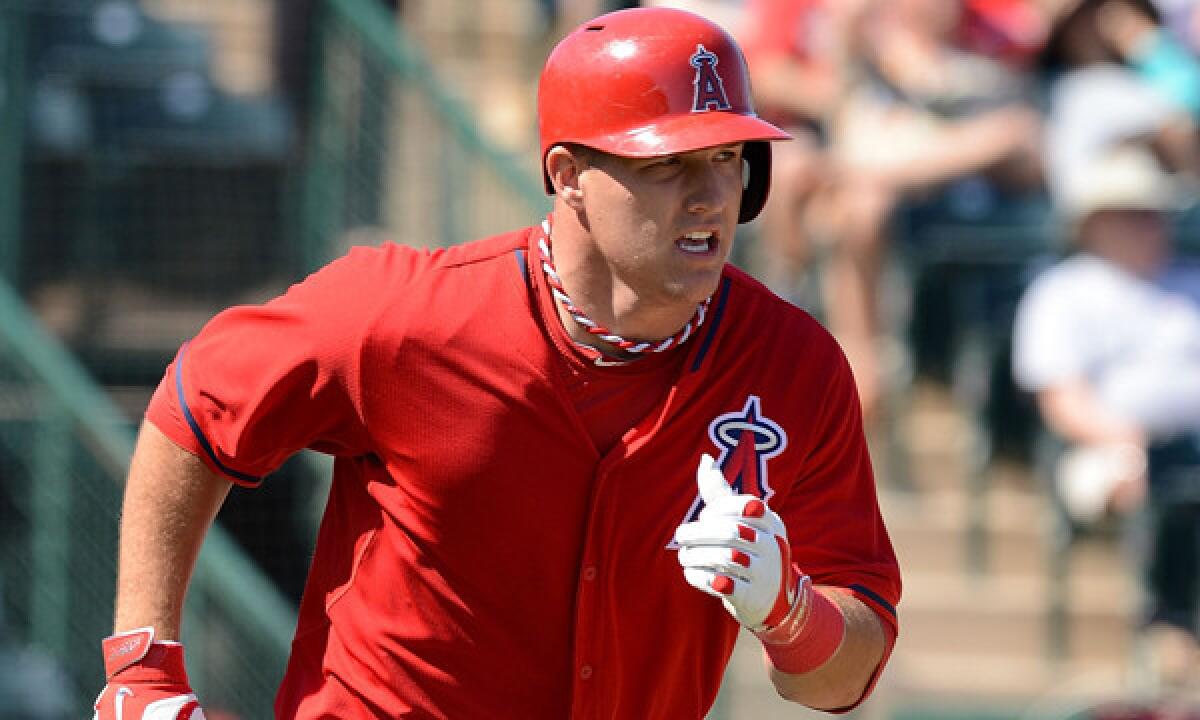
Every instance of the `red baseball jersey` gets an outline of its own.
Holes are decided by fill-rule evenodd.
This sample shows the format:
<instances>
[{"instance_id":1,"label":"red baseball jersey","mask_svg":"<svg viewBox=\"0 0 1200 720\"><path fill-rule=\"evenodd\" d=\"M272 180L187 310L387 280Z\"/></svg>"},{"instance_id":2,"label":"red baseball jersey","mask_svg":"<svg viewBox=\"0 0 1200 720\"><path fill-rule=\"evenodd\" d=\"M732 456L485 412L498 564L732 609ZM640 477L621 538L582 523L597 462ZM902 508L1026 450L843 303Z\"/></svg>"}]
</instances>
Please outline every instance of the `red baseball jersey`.
<instances>
[{"instance_id":1,"label":"red baseball jersey","mask_svg":"<svg viewBox=\"0 0 1200 720\"><path fill-rule=\"evenodd\" d=\"M713 453L736 489L766 498L787 523L794 560L818 582L848 588L877 612L894 638L901 577L880 513L851 374L838 346L815 321L733 267L726 268L701 330L667 358L599 367L573 347L559 321L536 258L537 227L431 253L395 245L355 249L263 306L232 308L220 314L180 350L148 408L150 422L233 481L252 486L299 449L310 448L336 456L334 475L276 713L283 718L700 718L713 703L739 627L718 600L687 585L671 544L675 528L700 510L695 475L701 453ZM626 379L610 386L642 388L630 428L615 431L598 419L611 395L590 396L582 390L615 374Z\"/></svg>"}]
</instances>

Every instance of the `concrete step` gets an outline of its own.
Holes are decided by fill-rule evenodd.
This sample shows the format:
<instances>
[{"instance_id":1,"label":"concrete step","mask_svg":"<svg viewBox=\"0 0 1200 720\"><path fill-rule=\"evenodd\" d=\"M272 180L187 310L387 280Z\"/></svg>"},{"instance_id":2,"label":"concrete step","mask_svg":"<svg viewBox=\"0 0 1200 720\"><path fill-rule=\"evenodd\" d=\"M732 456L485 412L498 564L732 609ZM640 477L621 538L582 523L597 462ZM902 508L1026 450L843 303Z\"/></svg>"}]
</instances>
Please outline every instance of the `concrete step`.
<instances>
[{"instance_id":1,"label":"concrete step","mask_svg":"<svg viewBox=\"0 0 1200 720\"><path fill-rule=\"evenodd\" d=\"M941 612L958 607L967 607L978 610L1022 614L1040 610L1044 599L1057 581L1046 574L1013 574L973 577L957 573L909 572L905 574L903 605L906 616L918 612ZM1075 612L1093 615L1109 613L1126 614L1135 606L1136 586L1134 578L1122 573L1102 571L1087 573L1073 573L1065 578L1065 589L1070 599L1069 604Z\"/></svg>"},{"instance_id":2,"label":"concrete step","mask_svg":"<svg viewBox=\"0 0 1200 720\"><path fill-rule=\"evenodd\" d=\"M899 436L913 457L952 457L958 461L968 448L972 439L970 425L950 399L937 389L923 387L914 390L908 409L899 420Z\"/></svg>"},{"instance_id":3,"label":"concrete step","mask_svg":"<svg viewBox=\"0 0 1200 720\"><path fill-rule=\"evenodd\" d=\"M1000 531L1015 529L1024 529L1030 532L1041 532L1041 528L1030 520L1039 517L1048 509L1044 497L1027 488L999 484L983 493L982 499L987 511L986 519L991 527ZM965 521L968 505L972 498L966 487L953 486L928 492L910 493L884 491L879 494L885 510L891 509L910 514L914 512L925 518L941 518L943 523L962 525Z\"/></svg>"},{"instance_id":4,"label":"concrete step","mask_svg":"<svg viewBox=\"0 0 1200 720\"><path fill-rule=\"evenodd\" d=\"M901 606L902 635L896 652L935 653L985 653L1002 656L1022 655L1036 660L1051 656L1050 578L1046 575L1019 575L991 576L974 579L958 574L910 573L905 577L906 591ZM1074 575L1067 577L1067 614L1064 635L1068 642L1064 657L1119 662L1130 652L1131 628L1135 595L1132 578L1104 573L1099 575Z\"/></svg>"},{"instance_id":5,"label":"concrete step","mask_svg":"<svg viewBox=\"0 0 1200 720\"><path fill-rule=\"evenodd\" d=\"M886 493L881 495L882 511L902 566L907 571L921 570L966 572L969 568L970 497L963 491L944 490L933 494L909 495ZM1049 532L1052 518L1043 503L1030 494L1011 490L995 490L988 494L979 528L987 546L986 567L989 572L1042 572L1046 566Z\"/></svg>"},{"instance_id":6,"label":"concrete step","mask_svg":"<svg viewBox=\"0 0 1200 720\"><path fill-rule=\"evenodd\" d=\"M1047 573L1052 555L1051 545L1056 519L1048 505L1036 495L1020 489L1001 488L990 491L983 502L980 526L986 552L983 567L973 567L969 562L970 498L966 492L948 490L922 495L884 491L880 494L881 508L905 573L915 571L1009 573ZM1069 550L1069 571L1087 574L1127 574L1128 568L1117 533L1108 530L1078 537Z\"/></svg>"},{"instance_id":7,"label":"concrete step","mask_svg":"<svg viewBox=\"0 0 1200 720\"><path fill-rule=\"evenodd\" d=\"M946 389L930 383L921 383L912 389L906 405L897 411L891 430L876 430L872 439L877 450L883 451L885 440L902 450L898 453L882 453L890 460L908 459L907 477L917 491L927 492L966 487L970 484L978 466L971 455L979 450L976 431ZM1039 482L1026 464L1009 460L1000 460L987 467L984 473L988 487L1019 487L1039 493Z\"/></svg>"},{"instance_id":8,"label":"concrete step","mask_svg":"<svg viewBox=\"0 0 1200 720\"><path fill-rule=\"evenodd\" d=\"M912 430L905 431L910 436L899 457L907 460L906 476L915 490L925 493L935 493L945 490L958 490L969 487L980 481L974 476L981 475L983 488L1015 488L1039 494L1043 493L1041 481L1027 464L1005 459L993 461L981 471L970 459L971 447L969 441L951 429L935 428L919 432L923 439L917 440Z\"/></svg>"},{"instance_id":9,"label":"concrete step","mask_svg":"<svg viewBox=\"0 0 1200 720\"><path fill-rule=\"evenodd\" d=\"M1032 717L1071 717L1076 710L1114 698L1131 686L1131 677L1124 663L1118 661L1088 659L1059 663L1031 658L1023 654L1010 655L980 652L902 653L898 651L889 668L887 695L910 703L917 701L950 705L959 703L976 707L1020 707ZM1070 711L1050 714L1055 709Z\"/></svg>"},{"instance_id":10,"label":"concrete step","mask_svg":"<svg viewBox=\"0 0 1200 720\"><path fill-rule=\"evenodd\" d=\"M1032 717L1071 717L1073 710L1115 698L1133 684L1124 658L1087 657L1058 662L1024 653L1001 653L987 647L962 650L916 650L903 643L898 645L886 672L871 698L850 717L862 720L884 720L899 706L936 705L940 707L1013 708L1015 717L1028 710ZM829 717L778 698L762 665L760 645L749 633L742 633L730 664L720 698L710 719L751 718L762 720Z\"/></svg>"}]
</instances>

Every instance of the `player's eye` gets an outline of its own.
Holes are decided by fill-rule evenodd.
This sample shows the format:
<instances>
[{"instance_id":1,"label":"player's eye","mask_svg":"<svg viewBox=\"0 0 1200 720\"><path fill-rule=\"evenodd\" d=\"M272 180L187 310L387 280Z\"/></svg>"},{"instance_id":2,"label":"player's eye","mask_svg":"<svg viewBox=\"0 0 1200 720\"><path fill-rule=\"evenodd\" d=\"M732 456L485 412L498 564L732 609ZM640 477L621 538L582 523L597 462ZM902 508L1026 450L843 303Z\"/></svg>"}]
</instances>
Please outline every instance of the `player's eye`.
<instances>
[{"instance_id":1,"label":"player's eye","mask_svg":"<svg viewBox=\"0 0 1200 720\"><path fill-rule=\"evenodd\" d=\"M663 179L675 176L679 171L683 164L681 159L677 156L665 156L667 157L656 158L643 165L641 171L648 174L649 177L655 179Z\"/></svg>"}]
</instances>

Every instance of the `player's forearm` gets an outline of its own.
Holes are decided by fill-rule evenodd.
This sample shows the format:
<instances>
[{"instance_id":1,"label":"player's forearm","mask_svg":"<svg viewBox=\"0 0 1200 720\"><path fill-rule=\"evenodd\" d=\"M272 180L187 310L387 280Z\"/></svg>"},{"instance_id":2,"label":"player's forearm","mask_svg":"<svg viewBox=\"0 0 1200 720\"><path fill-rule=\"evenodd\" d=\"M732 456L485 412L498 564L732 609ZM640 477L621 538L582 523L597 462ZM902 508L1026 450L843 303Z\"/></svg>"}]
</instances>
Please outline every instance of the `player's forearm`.
<instances>
[{"instance_id":1,"label":"player's forearm","mask_svg":"<svg viewBox=\"0 0 1200 720\"><path fill-rule=\"evenodd\" d=\"M126 488L121 523L115 620L115 632L148 626L155 627L157 639L178 639L184 596L203 538L231 486L229 481L209 470L199 459L177 446L152 424L144 423L132 461Z\"/></svg>"},{"instance_id":2,"label":"player's forearm","mask_svg":"<svg viewBox=\"0 0 1200 720\"><path fill-rule=\"evenodd\" d=\"M833 68L813 67L785 58L773 58L757 71L754 77L756 93L762 105L780 108L812 119L823 119L830 113L839 99L842 88L839 77Z\"/></svg>"},{"instance_id":3,"label":"player's forearm","mask_svg":"<svg viewBox=\"0 0 1200 720\"><path fill-rule=\"evenodd\" d=\"M772 680L779 694L786 699L818 709L831 710L848 707L860 700L870 679L883 656L887 640L877 615L852 595L819 588L817 592L822 592L837 604L845 619L844 637L838 649L828 661L810 672L802 674L788 674L775 669L769 659L765 659Z\"/></svg>"},{"instance_id":4,"label":"player's forearm","mask_svg":"<svg viewBox=\"0 0 1200 720\"><path fill-rule=\"evenodd\" d=\"M1035 111L1022 105L1010 105L943 126L941 141L921 145L920 156L898 157L885 172L899 187L909 189L933 186L988 169L1013 158L1037 156L1040 133L1039 117Z\"/></svg>"}]
</instances>

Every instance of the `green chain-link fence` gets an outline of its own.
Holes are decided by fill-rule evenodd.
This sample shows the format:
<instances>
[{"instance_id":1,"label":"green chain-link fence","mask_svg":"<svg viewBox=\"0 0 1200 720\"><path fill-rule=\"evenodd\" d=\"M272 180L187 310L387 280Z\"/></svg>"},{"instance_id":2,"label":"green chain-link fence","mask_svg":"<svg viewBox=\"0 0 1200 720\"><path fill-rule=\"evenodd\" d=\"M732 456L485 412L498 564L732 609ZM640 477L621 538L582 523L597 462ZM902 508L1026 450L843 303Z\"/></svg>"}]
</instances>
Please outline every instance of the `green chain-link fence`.
<instances>
[{"instance_id":1,"label":"green chain-link fence","mask_svg":"<svg viewBox=\"0 0 1200 720\"><path fill-rule=\"evenodd\" d=\"M59 718L67 714L36 714L29 708L52 699L70 716L81 717L104 681L97 641L111 630L117 523L121 484L132 447L132 428L127 418L99 391L62 347L42 330L7 284L0 283L0 511L0 578L3 588L0 639L3 653L34 652L55 668L64 685L21 688L29 698L0 697L0 716ZM211 708L223 708L245 718L267 717L295 620L294 610L218 526L209 537L199 562L187 611L184 640L188 646L193 682Z\"/></svg>"},{"instance_id":2,"label":"green chain-link fence","mask_svg":"<svg viewBox=\"0 0 1200 720\"><path fill-rule=\"evenodd\" d=\"M371 235L343 234L364 228L403 243L424 246L450 245L533 223L549 205L535 176L536 157L523 163L498 150L481 136L465 107L447 92L403 28L376 1L328 0L319 23L321 53L312 78L314 90L300 215L307 267L314 267L340 251L342 245Z\"/></svg>"}]
</instances>

